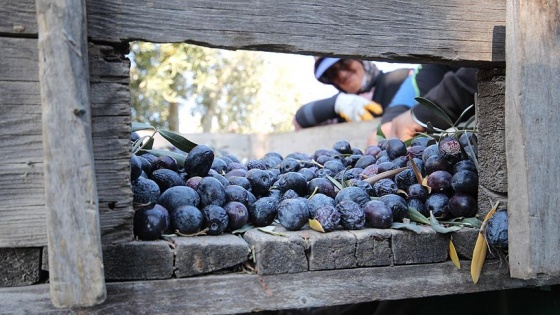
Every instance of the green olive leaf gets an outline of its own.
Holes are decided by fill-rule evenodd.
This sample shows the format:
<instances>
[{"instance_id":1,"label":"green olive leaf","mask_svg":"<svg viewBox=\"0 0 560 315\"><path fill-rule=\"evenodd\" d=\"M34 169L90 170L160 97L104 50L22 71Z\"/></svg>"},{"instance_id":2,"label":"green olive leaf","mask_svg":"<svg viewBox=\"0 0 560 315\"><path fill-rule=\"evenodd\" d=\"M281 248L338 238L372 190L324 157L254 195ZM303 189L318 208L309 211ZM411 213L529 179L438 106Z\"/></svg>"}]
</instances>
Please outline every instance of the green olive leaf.
<instances>
[{"instance_id":1,"label":"green olive leaf","mask_svg":"<svg viewBox=\"0 0 560 315\"><path fill-rule=\"evenodd\" d=\"M453 218L452 220L446 221L440 221L440 223L444 224L462 226L475 228L479 229L482 225L482 221L475 217L470 217L466 218L462 217L460 218Z\"/></svg>"},{"instance_id":2,"label":"green olive leaf","mask_svg":"<svg viewBox=\"0 0 560 315\"><path fill-rule=\"evenodd\" d=\"M422 229L417 225L413 223L409 223L393 222L391 226L391 228L396 229L404 229L412 231L418 234L422 233Z\"/></svg>"},{"instance_id":3,"label":"green olive leaf","mask_svg":"<svg viewBox=\"0 0 560 315\"><path fill-rule=\"evenodd\" d=\"M434 231L438 233L442 233L443 234L457 231L461 229L463 227L459 226L454 226L446 227L440 224L433 214L432 210L431 212L430 210L430 223Z\"/></svg>"},{"instance_id":4,"label":"green olive leaf","mask_svg":"<svg viewBox=\"0 0 560 315\"><path fill-rule=\"evenodd\" d=\"M150 137L142 147L142 148L147 149L152 149L154 144L154 138L152 137Z\"/></svg>"},{"instance_id":5,"label":"green olive leaf","mask_svg":"<svg viewBox=\"0 0 560 315\"><path fill-rule=\"evenodd\" d=\"M470 109L474 107L474 104L472 104L466 108L460 115L458 119L456 120L454 126L457 126L466 114L467 114Z\"/></svg>"},{"instance_id":6,"label":"green olive leaf","mask_svg":"<svg viewBox=\"0 0 560 315\"><path fill-rule=\"evenodd\" d=\"M430 221L422 214L415 209L410 207L408 207L408 209L406 217L415 222L421 223L425 224L430 225Z\"/></svg>"},{"instance_id":7,"label":"green olive leaf","mask_svg":"<svg viewBox=\"0 0 560 315\"><path fill-rule=\"evenodd\" d=\"M163 130L159 129L161 130L158 130L159 134L168 141L174 146L178 149L184 152L190 152L190 150L196 146L197 146L197 144L192 142L180 135L170 131Z\"/></svg>"},{"instance_id":8,"label":"green olive leaf","mask_svg":"<svg viewBox=\"0 0 560 315\"><path fill-rule=\"evenodd\" d=\"M242 227L231 232L231 233L235 235L236 234L242 234L249 230L254 228L254 226L252 224L248 223Z\"/></svg>"},{"instance_id":9,"label":"green olive leaf","mask_svg":"<svg viewBox=\"0 0 560 315\"><path fill-rule=\"evenodd\" d=\"M453 127L455 126L453 122L449 116L437 105L431 101L425 98L421 97L415 97L415 100L421 105L426 107L433 113L446 122L449 126L449 127Z\"/></svg>"},{"instance_id":10,"label":"green olive leaf","mask_svg":"<svg viewBox=\"0 0 560 315\"><path fill-rule=\"evenodd\" d=\"M377 127L376 136L381 139L386 139L386 137L383 132L381 128L381 123L379 123Z\"/></svg>"},{"instance_id":11,"label":"green olive leaf","mask_svg":"<svg viewBox=\"0 0 560 315\"><path fill-rule=\"evenodd\" d=\"M327 175L327 179L328 179L340 190L342 190L344 188L343 185L334 178L331 176Z\"/></svg>"}]
</instances>

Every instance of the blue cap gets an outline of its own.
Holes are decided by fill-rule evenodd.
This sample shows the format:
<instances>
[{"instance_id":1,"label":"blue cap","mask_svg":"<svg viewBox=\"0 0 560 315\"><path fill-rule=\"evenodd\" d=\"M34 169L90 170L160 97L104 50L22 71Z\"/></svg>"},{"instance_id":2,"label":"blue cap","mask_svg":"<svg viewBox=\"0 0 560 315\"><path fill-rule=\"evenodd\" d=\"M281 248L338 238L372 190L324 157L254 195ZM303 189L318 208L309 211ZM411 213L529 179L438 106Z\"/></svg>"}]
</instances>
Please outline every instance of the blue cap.
<instances>
[{"instance_id":1,"label":"blue cap","mask_svg":"<svg viewBox=\"0 0 560 315\"><path fill-rule=\"evenodd\" d=\"M315 78L319 80L328 69L333 65L340 60L342 59L340 58L320 58L322 59L318 59L315 65Z\"/></svg>"}]
</instances>

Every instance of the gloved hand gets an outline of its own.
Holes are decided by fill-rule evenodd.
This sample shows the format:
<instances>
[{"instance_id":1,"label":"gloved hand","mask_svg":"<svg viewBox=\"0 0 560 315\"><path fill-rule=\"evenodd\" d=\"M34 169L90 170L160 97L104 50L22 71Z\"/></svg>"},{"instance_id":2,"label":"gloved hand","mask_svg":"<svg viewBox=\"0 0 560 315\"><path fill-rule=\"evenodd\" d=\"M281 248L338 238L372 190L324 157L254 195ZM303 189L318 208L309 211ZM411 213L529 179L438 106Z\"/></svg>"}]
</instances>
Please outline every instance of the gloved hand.
<instances>
[{"instance_id":1,"label":"gloved hand","mask_svg":"<svg viewBox=\"0 0 560 315\"><path fill-rule=\"evenodd\" d=\"M382 107L378 104L362 97L357 95L351 94L340 93L337 97L335 103L335 112L349 122L356 122L373 119L373 114L379 115L383 112Z\"/></svg>"}]
</instances>

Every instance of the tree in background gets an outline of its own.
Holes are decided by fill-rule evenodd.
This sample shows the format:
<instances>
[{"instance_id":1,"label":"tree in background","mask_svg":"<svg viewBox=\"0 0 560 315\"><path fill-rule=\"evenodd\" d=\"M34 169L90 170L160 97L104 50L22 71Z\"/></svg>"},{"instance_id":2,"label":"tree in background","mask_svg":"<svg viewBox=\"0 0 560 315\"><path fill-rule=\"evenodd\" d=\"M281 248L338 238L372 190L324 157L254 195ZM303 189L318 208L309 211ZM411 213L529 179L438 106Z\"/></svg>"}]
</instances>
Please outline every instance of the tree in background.
<instances>
[{"instance_id":1,"label":"tree in background","mask_svg":"<svg viewBox=\"0 0 560 315\"><path fill-rule=\"evenodd\" d=\"M178 131L178 103L189 95L185 73L201 71L197 58L204 55L201 47L178 44L167 44L163 45L143 42L132 42L129 57L131 61L130 84L133 121L144 122L157 127L162 127L174 131Z\"/></svg>"},{"instance_id":2,"label":"tree in background","mask_svg":"<svg viewBox=\"0 0 560 315\"><path fill-rule=\"evenodd\" d=\"M178 121L179 105L184 104L190 106L190 115L201 117L200 124L202 132L255 133L255 128L269 132L291 130L291 119L298 103L294 93L285 93L286 87L282 88L278 80L282 73L262 73L267 65L261 52L220 50L180 43L170 44L158 44L142 42L132 42L130 51L131 73L132 120L175 131L179 130ZM282 106L287 101L293 106ZM274 105L280 105L281 109L275 109ZM266 109L267 115L259 115ZM269 84L262 89L263 82Z\"/></svg>"}]
</instances>

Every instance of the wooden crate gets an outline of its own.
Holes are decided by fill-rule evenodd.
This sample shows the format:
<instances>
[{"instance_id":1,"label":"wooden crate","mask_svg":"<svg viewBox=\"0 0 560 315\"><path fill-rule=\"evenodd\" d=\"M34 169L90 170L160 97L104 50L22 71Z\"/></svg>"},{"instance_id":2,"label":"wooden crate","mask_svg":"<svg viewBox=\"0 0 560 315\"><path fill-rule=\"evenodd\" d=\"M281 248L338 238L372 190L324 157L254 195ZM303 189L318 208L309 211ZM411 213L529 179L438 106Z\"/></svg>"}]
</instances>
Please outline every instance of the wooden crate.
<instances>
[{"instance_id":1,"label":"wooden crate","mask_svg":"<svg viewBox=\"0 0 560 315\"><path fill-rule=\"evenodd\" d=\"M555 10L549 3L522 3L517 0L489 1L406 1L398 5L408 10L396 10L393 2L361 2L348 6L322 2L234 1L158 1L152 2L107 0L75 2L22 0L16 3L0 0L0 124L4 162L0 166L0 267L15 270L4 282L17 287L0 289L0 303L5 311L35 312L56 311L55 307L94 306L91 311L125 313L143 309L150 313L177 310L202 313L245 312L261 309L297 308L486 291L560 283L557 196L549 190L560 186L554 161L560 150L554 141L560 119L556 106L560 63L558 33L546 26L555 20ZM171 277L193 275L194 271L177 266L170 258L194 244L181 244L172 250L163 242L139 244L132 241L132 212L129 179L129 144L130 122L127 49L129 40L164 42L186 42L215 47L321 55L349 56L371 60L422 63L443 63L484 68L479 74L479 115L483 161L481 184L485 198L507 198L510 227L509 275L497 263L486 266L480 283L473 286L466 270L456 270L449 261L427 263L415 259L390 260L371 267L357 261L330 261L315 255L295 273L203 275L180 279ZM83 177L74 175L67 182L59 178L64 171L56 150L71 152L69 161L85 160ZM58 281L40 285L22 286L40 281L41 257L48 242L57 250L49 252L50 272ZM54 208L57 190L52 181L58 178L59 190L88 192L68 200L69 209ZM60 85L75 89L76 104L67 98L52 104L57 95L41 94L40 86L56 90ZM67 113L86 118L73 133L71 128L58 143L49 137L66 128ZM148 265L158 261L156 256L167 257L161 268L143 269L133 257L145 257ZM208 292L241 298L209 304ZM81 222L83 233L65 234L70 224L61 223ZM52 77L54 70L69 69L68 76ZM47 50L57 43L49 38L63 41L56 53ZM266 246L266 240L246 240L247 244ZM86 271L68 257L79 257ZM323 285L319 290L309 278L318 279ZM166 279L161 281L119 282L129 280ZM311 239L312 244L320 249L321 239ZM175 295L174 304L163 297ZM216 269L200 267L204 274Z\"/></svg>"}]
</instances>

